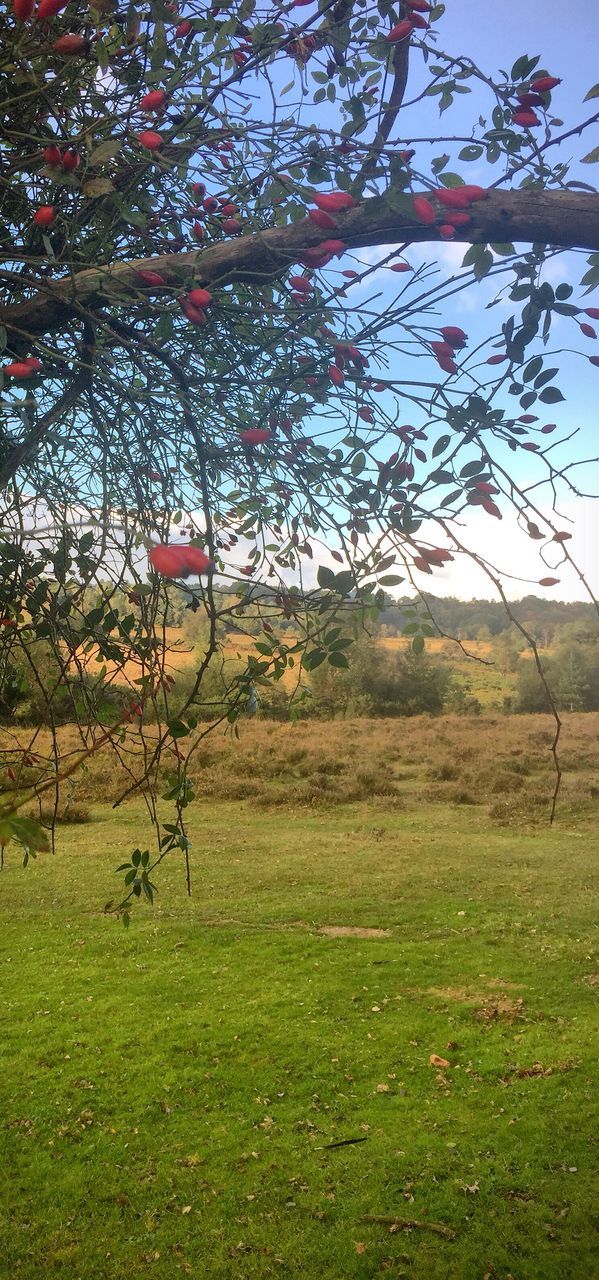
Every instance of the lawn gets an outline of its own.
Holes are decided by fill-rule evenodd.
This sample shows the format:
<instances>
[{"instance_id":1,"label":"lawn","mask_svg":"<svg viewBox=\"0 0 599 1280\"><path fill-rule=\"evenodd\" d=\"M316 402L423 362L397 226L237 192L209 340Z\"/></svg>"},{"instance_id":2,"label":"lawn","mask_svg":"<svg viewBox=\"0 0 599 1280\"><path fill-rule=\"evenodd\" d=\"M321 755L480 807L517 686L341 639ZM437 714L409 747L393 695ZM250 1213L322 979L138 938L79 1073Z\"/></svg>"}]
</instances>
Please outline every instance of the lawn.
<instances>
[{"instance_id":1,"label":"lawn","mask_svg":"<svg viewBox=\"0 0 599 1280\"><path fill-rule=\"evenodd\" d=\"M114 892L114 869L143 835L142 807L95 806L92 824L61 829L56 858L43 854L24 871L11 850L0 880L2 992L1 1273L16 1280L60 1275L75 1280L194 1276L199 1280L403 1276L419 1280L588 1280L593 1273L592 1166L593 859L596 817L564 811L556 826L495 824L485 806L380 796L368 802L279 806L201 799L190 822L194 848L194 897L185 898L182 868L173 864L161 877L158 904L136 911L129 932L101 911ZM431 1054L450 1065L430 1065Z\"/></svg>"}]
</instances>

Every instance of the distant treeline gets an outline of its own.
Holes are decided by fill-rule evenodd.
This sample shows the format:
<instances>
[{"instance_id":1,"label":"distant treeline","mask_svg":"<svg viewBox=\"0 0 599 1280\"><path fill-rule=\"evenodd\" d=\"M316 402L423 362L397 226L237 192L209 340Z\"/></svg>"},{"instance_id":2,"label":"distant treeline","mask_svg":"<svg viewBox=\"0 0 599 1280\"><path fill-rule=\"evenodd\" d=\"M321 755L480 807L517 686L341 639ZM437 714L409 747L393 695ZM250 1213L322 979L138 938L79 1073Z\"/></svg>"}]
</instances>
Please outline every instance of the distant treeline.
<instances>
[{"instance_id":1,"label":"distant treeline","mask_svg":"<svg viewBox=\"0 0 599 1280\"><path fill-rule=\"evenodd\" d=\"M454 597L441 598L424 592L423 599L437 626L445 634L463 639L483 639L493 637L511 629L512 624L501 602L474 599L467 602ZM567 624L580 622L592 624L597 622L597 613L593 604L580 601L569 603L529 595L509 605L516 619L525 626L541 648L547 648L553 643L556 631ZM380 619L381 625L389 629L388 634L401 634L406 624L412 620L413 600L405 597L396 601L383 610Z\"/></svg>"}]
</instances>

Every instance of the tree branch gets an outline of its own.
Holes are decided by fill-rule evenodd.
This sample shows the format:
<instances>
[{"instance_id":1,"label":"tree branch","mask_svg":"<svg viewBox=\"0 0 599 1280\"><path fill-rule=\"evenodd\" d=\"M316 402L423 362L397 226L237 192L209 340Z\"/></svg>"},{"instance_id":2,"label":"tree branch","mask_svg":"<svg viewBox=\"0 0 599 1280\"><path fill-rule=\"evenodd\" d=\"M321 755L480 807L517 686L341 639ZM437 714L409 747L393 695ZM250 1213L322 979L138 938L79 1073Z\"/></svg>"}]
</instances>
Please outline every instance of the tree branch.
<instances>
[{"instance_id":1,"label":"tree branch","mask_svg":"<svg viewBox=\"0 0 599 1280\"><path fill-rule=\"evenodd\" d=\"M28 300L0 309L0 321L20 346L26 338L62 328L67 320L77 316L80 304L92 309L98 305L124 308L133 306L132 288L139 294L142 288L137 272L142 268L158 271L170 285L185 286L195 281L223 284L241 280L259 285L282 275L307 247L321 243L326 237L307 218L293 225L245 235L202 249L86 269L64 279L47 283ZM470 224L456 229L455 240L468 243L538 243L555 247L599 250L599 195L558 191L491 191L487 199L472 206ZM408 196L405 211L393 210L387 194L362 201L356 208L337 217L337 234L350 249L395 243L440 242L438 225L430 226L414 221ZM144 293L152 293L152 288L144 287Z\"/></svg>"}]
</instances>

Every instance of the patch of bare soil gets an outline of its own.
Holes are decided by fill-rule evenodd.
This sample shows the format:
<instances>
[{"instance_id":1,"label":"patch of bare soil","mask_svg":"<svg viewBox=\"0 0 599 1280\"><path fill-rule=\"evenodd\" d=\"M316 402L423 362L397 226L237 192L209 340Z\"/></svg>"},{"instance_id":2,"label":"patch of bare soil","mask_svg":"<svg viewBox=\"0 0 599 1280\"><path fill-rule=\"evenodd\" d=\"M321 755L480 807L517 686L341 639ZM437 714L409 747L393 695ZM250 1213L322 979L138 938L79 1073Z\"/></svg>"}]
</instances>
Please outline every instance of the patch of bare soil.
<instances>
[{"instance_id":1,"label":"patch of bare soil","mask_svg":"<svg viewBox=\"0 0 599 1280\"><path fill-rule=\"evenodd\" d=\"M474 1016L478 1019L485 1022L500 1021L511 1023L523 1016L524 1002L521 998L515 1000L506 996L494 996L484 1000L480 1007L475 1010Z\"/></svg>"},{"instance_id":2,"label":"patch of bare soil","mask_svg":"<svg viewBox=\"0 0 599 1280\"><path fill-rule=\"evenodd\" d=\"M521 997L514 998L505 994L505 988L513 988L519 985L491 978L485 981L486 987L501 987L501 992L490 994L488 990L477 990L463 986L435 987L427 989L427 994L446 1000L477 1006L473 1015L481 1021L490 1022L496 1020L512 1022L522 1015L525 1003Z\"/></svg>"}]
</instances>

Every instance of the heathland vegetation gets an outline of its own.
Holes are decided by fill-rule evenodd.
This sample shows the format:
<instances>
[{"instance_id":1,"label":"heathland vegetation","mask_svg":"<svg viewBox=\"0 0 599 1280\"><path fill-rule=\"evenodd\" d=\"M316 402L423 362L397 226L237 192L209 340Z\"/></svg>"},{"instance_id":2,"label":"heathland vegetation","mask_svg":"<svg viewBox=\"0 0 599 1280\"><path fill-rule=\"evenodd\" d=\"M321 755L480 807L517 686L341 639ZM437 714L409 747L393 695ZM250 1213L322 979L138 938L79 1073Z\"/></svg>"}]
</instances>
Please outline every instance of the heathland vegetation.
<instances>
[{"instance_id":1,"label":"heathland vegetation","mask_svg":"<svg viewBox=\"0 0 599 1280\"><path fill-rule=\"evenodd\" d=\"M551 603L531 595L513 605L511 619L503 608L485 600L464 601L425 596L417 615L412 600L389 601L378 622L363 622L357 609L341 630L347 646L337 651L337 662L312 663L311 669L289 668L279 683L262 681L257 667L255 708L263 717L286 719L290 713L298 718L375 717L451 714L477 715L484 710L505 713L550 711L548 688L559 711L599 710L599 625L594 607L583 603ZM88 694L87 714L100 709L106 721L117 716L128 701L142 667L133 660L119 671L105 660L107 636L136 628L136 606L120 589L110 595L112 615L103 624L103 661L89 639L69 683L59 661L42 640L35 645L34 665L27 648L17 649L3 670L0 692L0 723L42 725L48 721L50 693L52 719L59 724L86 717L81 685ZM207 670L194 708L199 720L213 718L251 653L258 662L265 633L259 610L246 600L241 609L223 593L223 621L218 628L220 654ZM204 617L190 610L186 592L171 588L164 618L165 667L170 683L170 715L187 702L208 640ZM290 619L285 637L290 648L297 640L298 626ZM546 682L540 678L531 644L536 646ZM152 719L152 707L146 707L146 718ZM89 610L96 599L90 591Z\"/></svg>"}]
</instances>

